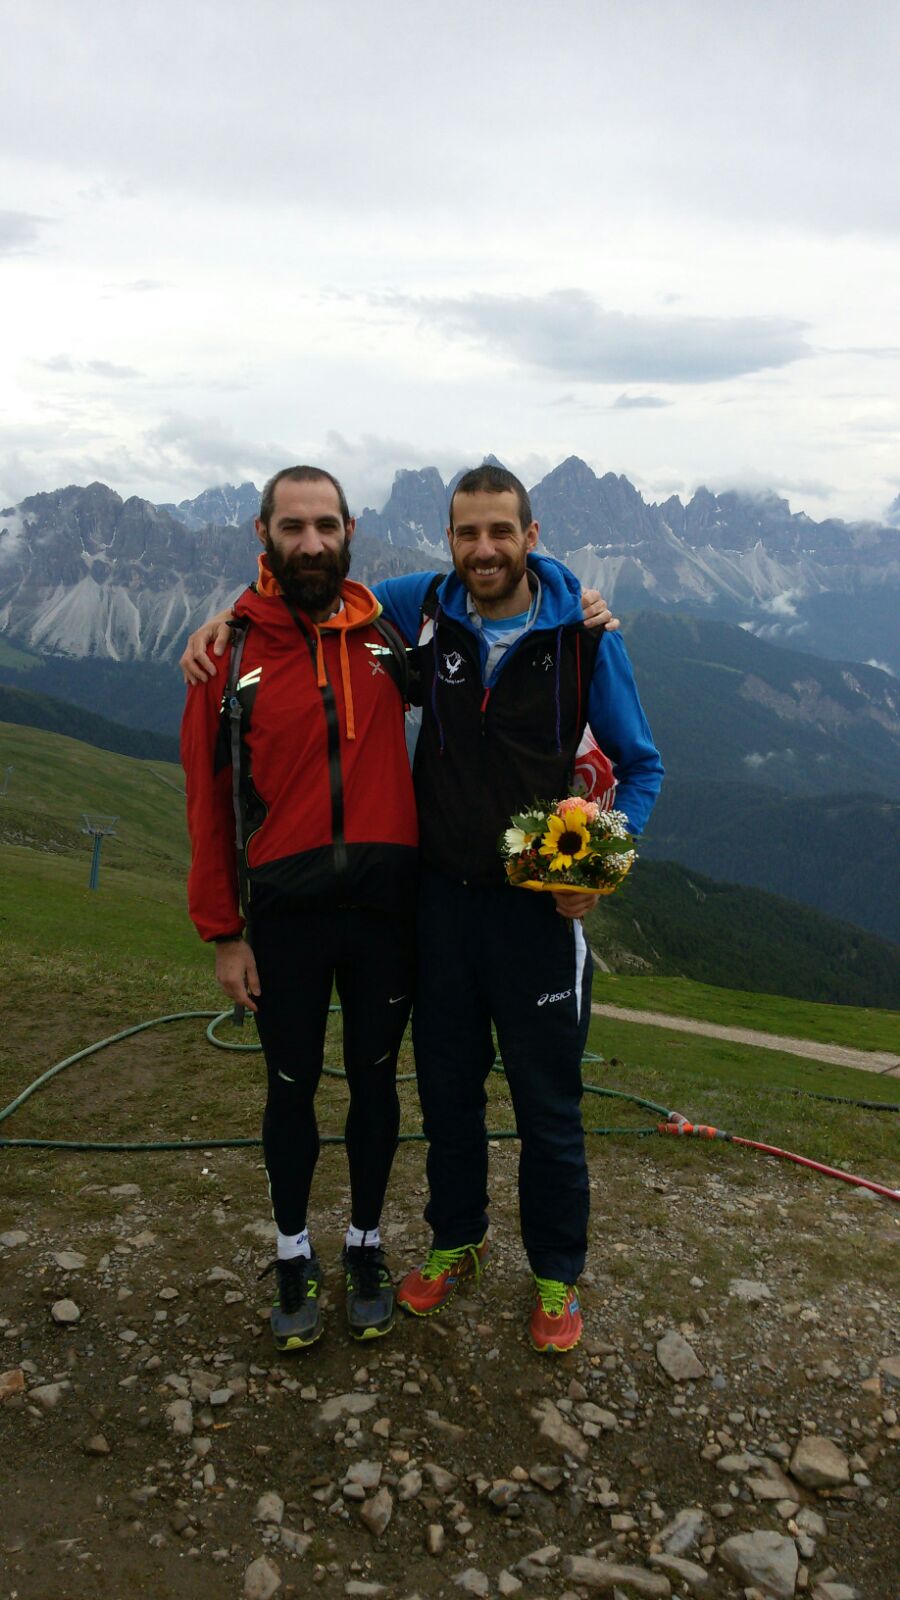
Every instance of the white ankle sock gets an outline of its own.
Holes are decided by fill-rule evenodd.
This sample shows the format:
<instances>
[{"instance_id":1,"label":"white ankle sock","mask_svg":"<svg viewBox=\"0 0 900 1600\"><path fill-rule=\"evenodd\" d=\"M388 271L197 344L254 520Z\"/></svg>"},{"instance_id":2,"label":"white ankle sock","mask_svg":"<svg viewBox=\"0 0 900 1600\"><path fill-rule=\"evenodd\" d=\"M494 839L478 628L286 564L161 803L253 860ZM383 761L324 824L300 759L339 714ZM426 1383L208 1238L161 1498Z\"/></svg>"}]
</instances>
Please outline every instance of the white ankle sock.
<instances>
[{"instance_id":1,"label":"white ankle sock","mask_svg":"<svg viewBox=\"0 0 900 1600\"><path fill-rule=\"evenodd\" d=\"M281 1260L290 1260L301 1256L311 1259L312 1249L308 1229L304 1228L302 1232L298 1234L286 1235L278 1231L277 1238L277 1257Z\"/></svg>"},{"instance_id":2,"label":"white ankle sock","mask_svg":"<svg viewBox=\"0 0 900 1600\"><path fill-rule=\"evenodd\" d=\"M362 1230L356 1227L351 1223L347 1229L345 1237L345 1247L350 1248L365 1246L380 1247L381 1243L379 1229Z\"/></svg>"}]
</instances>

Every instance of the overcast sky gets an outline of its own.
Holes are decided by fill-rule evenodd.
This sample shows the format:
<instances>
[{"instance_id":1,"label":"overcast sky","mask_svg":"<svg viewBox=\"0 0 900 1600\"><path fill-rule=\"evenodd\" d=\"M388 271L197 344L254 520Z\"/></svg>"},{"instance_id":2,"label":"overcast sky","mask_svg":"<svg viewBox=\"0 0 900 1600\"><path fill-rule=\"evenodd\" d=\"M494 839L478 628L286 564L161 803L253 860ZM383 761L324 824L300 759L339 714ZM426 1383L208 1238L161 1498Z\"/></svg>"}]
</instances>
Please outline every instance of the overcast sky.
<instances>
[{"instance_id":1,"label":"overcast sky","mask_svg":"<svg viewBox=\"0 0 900 1600\"><path fill-rule=\"evenodd\" d=\"M531 483L569 454L630 477L650 500L709 487L773 487L814 516L880 517L900 489L900 183L899 8L894 0L540 0L134 0L0 0L4 59L0 68L0 506L66 483L101 479L121 492L169 501L306 458L340 473L356 506L383 503L395 468L435 464L447 475L493 451Z\"/></svg>"}]
</instances>

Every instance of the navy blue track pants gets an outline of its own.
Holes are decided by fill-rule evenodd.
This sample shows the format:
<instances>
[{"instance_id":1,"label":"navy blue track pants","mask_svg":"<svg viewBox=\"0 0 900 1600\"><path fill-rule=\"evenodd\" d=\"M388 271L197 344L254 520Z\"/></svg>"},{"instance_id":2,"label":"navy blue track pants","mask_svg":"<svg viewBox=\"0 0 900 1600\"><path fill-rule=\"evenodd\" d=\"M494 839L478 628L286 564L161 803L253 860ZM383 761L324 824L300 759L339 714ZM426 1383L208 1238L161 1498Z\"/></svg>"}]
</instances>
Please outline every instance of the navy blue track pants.
<instances>
[{"instance_id":1,"label":"navy blue track pants","mask_svg":"<svg viewBox=\"0 0 900 1600\"><path fill-rule=\"evenodd\" d=\"M345 1134L351 1193L351 1221L362 1230L377 1228L397 1143L400 1113L396 1085L397 1056L411 1009L414 977L413 925L410 916L351 907L272 913L256 920L252 941L262 989L256 1021L267 1067L268 1089L263 1124L263 1147L276 1223L281 1233L299 1233L306 1225L311 1183L320 1148L314 1101L322 1070L326 1024L334 984L342 1007L343 1057L349 1095Z\"/></svg>"},{"instance_id":2,"label":"navy blue track pants","mask_svg":"<svg viewBox=\"0 0 900 1600\"><path fill-rule=\"evenodd\" d=\"M486 1107L486 1082L494 1058L493 1021L520 1134L519 1199L522 1236L531 1268L538 1275L574 1283L584 1266L589 1208L589 1187L581 1109L582 1087L581 1064L589 1023L591 966L581 926L557 914L552 896L504 886L493 888L468 887L427 869L422 876L419 901L417 994L413 1030L418 1085L428 1146L429 1198L425 1213L438 1249L480 1242L488 1222Z\"/></svg>"}]
</instances>

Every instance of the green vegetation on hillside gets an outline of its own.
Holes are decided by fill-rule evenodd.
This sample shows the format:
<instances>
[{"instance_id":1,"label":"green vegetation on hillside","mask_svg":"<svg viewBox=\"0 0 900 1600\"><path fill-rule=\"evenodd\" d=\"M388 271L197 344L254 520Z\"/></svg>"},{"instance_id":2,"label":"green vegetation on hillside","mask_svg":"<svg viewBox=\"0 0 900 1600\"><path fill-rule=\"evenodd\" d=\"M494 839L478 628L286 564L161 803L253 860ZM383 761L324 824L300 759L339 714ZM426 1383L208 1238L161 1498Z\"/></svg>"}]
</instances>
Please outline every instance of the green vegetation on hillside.
<instances>
[{"instance_id":1,"label":"green vegetation on hillside","mask_svg":"<svg viewBox=\"0 0 900 1600\"><path fill-rule=\"evenodd\" d=\"M897 1008L900 1003L900 949L874 936L772 894L716 881L672 863L642 859L617 894L603 899L585 921L590 944L614 971L654 973L688 978L730 989L757 991L828 1003Z\"/></svg>"},{"instance_id":2,"label":"green vegetation on hillside","mask_svg":"<svg viewBox=\"0 0 900 1600\"><path fill-rule=\"evenodd\" d=\"M713 1022L718 1025L750 1028L779 1035L866 1050L900 1053L900 1012L839 1005L823 1005L779 996L722 988L682 978L651 975L636 977L618 973L602 974L594 974L593 991L596 1002Z\"/></svg>"},{"instance_id":3,"label":"green vegetation on hillside","mask_svg":"<svg viewBox=\"0 0 900 1600\"><path fill-rule=\"evenodd\" d=\"M139 758L177 762L179 754L178 739L172 736L126 727L122 723L110 721L78 706L46 695L0 683L0 722L43 729L71 737L102 749Z\"/></svg>"}]
</instances>

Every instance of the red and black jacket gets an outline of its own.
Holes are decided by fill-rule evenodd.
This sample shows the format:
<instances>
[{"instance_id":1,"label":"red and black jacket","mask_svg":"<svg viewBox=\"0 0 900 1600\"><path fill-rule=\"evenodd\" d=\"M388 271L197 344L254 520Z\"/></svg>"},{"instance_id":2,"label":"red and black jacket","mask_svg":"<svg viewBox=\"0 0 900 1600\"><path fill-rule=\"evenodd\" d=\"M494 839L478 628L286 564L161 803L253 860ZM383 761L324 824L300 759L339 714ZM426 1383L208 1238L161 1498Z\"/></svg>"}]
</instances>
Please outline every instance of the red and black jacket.
<instances>
[{"instance_id":1,"label":"red and black jacket","mask_svg":"<svg viewBox=\"0 0 900 1600\"><path fill-rule=\"evenodd\" d=\"M369 590L347 579L342 588L342 610L318 626L300 612L290 612L261 556L259 583L236 602L235 616L248 622L241 664L241 682L256 682L252 714L245 738L250 781L245 848L250 907L254 918L276 909L346 904L401 911L411 906L415 889L417 830L415 804L405 742L403 695L387 665L384 638L373 625L381 607ZM206 941L239 931L243 921L239 906L230 753L222 736L222 702L230 658L225 654L214 679L189 689L182 727L182 758L187 780L187 814L193 854L188 887L190 916Z\"/></svg>"}]
</instances>

